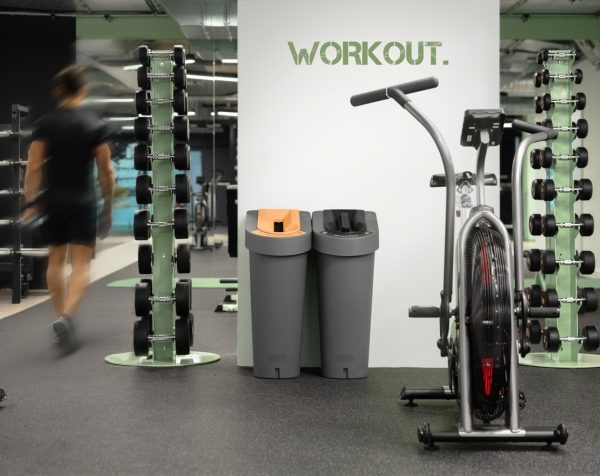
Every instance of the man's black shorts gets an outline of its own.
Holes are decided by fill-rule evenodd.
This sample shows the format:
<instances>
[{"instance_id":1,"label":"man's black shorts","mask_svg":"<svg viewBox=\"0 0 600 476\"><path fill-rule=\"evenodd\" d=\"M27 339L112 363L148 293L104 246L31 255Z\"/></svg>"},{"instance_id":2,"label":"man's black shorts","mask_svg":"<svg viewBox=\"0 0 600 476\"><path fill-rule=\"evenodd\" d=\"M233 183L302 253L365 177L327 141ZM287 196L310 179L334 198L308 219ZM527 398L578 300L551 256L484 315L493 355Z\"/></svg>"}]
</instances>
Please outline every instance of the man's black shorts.
<instances>
[{"instance_id":1,"label":"man's black shorts","mask_svg":"<svg viewBox=\"0 0 600 476\"><path fill-rule=\"evenodd\" d=\"M65 203L50 203L45 205L45 211L47 218L45 225L45 235L47 244L53 246L68 244L75 244L95 246L97 227L97 211L95 202L85 201Z\"/></svg>"}]
</instances>

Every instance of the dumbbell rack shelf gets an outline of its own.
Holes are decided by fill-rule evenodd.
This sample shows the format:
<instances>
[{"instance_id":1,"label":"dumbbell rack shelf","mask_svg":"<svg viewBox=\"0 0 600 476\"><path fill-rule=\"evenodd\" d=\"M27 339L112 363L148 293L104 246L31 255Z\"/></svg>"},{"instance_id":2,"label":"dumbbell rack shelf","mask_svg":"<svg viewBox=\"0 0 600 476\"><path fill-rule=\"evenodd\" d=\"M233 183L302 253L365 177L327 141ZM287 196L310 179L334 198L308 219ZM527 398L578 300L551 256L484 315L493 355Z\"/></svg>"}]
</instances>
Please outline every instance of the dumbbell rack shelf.
<instances>
[{"instance_id":1,"label":"dumbbell rack shelf","mask_svg":"<svg viewBox=\"0 0 600 476\"><path fill-rule=\"evenodd\" d=\"M0 174L10 176L10 189L0 190L0 195L7 197L6 201L10 203L8 207L8 213L2 213L0 221L1 233L5 236L10 236L10 248L0 247L0 257L10 258L10 261L0 261L0 271L10 271L12 279L11 287L12 293L11 303L17 304L28 295L29 283L31 279L31 274L24 257L46 257L48 253L47 248L23 248L22 222L20 218L24 195L24 173L27 162L21 158L27 153L24 140L30 136L30 131L23 129L24 121L30 112L28 107L13 103L11 110L11 123L6 129L1 125L0 139L4 138L13 141L14 145L11 152L11 158L4 160L0 160Z\"/></svg>"},{"instance_id":2,"label":"dumbbell rack shelf","mask_svg":"<svg viewBox=\"0 0 600 476\"><path fill-rule=\"evenodd\" d=\"M181 46L175 46L174 51L152 51L142 45L138 51L143 75L138 70L138 86L151 94L137 94L136 111L147 116L150 111L152 117L137 117L134 128L136 139L143 143L136 146L135 157L135 168L143 172L136 182L136 196L138 203L149 207L138 210L134 217L134 237L139 240L151 239L151 243L139 245L138 264L140 273L153 275L151 279L142 279L135 287L135 313L140 319L134 323L134 351L109 355L104 359L109 363L118 365L152 367L176 367L211 363L219 360L220 356L212 353L192 351L194 318L191 312L191 279L174 280L174 267L180 272L190 273L189 244L180 242L175 253L175 238L188 238L188 225L187 210L175 207L175 202L189 201L189 181L185 172L174 178L174 165L181 170L189 170L189 147L184 144L174 145L174 138L181 142L189 141L189 119L180 113L187 112L187 95L185 91L185 52ZM175 94L185 100L185 110L177 106L178 117L173 115L174 86L178 89ZM146 174L152 171L152 180Z\"/></svg>"},{"instance_id":3,"label":"dumbbell rack shelf","mask_svg":"<svg viewBox=\"0 0 600 476\"><path fill-rule=\"evenodd\" d=\"M535 215L530 216L530 230L537 227L536 235L543 234L540 230L545 229L545 249L540 253L552 256L559 265L555 272L537 273L534 284L537 292L541 288L547 300L551 298L556 306L560 306L560 317L553 319L545 319L544 340L553 339L555 343L554 351L530 353L519 361L522 365L556 368L579 368L600 367L600 355L580 353L580 349L588 340L581 335L596 331L595 337L589 341L597 340L598 336L595 328L579 329L578 314L586 309L586 301L579 296L586 292L596 293L594 289L582 287L585 279L578 281L578 273L593 273L593 253L584 251L579 254L576 248L576 239L579 233L583 236L589 236L593 230L593 218L589 215L578 217L574 214L576 199L588 199L591 195L591 182L574 180L573 173L576 167L584 168L587 163L587 150L581 147L574 150L573 139L587 136L587 121L579 120L576 124L572 122L572 115L575 109L585 108L585 94L572 95L573 84L581 84L583 77L581 70L572 71L578 52L567 50L547 50L538 53L538 62L545 69L535 74L534 83L540 92L535 101L536 113L546 112L546 120L541 124L559 131L558 138L548 143L546 149L532 150L532 166L546 170L546 180L533 182L532 193L546 200L546 217ZM591 257L592 263L585 265L580 259ZM540 250L529 250L529 259ZM589 185L589 194L580 188ZM533 291L530 287L530 303Z\"/></svg>"}]
</instances>

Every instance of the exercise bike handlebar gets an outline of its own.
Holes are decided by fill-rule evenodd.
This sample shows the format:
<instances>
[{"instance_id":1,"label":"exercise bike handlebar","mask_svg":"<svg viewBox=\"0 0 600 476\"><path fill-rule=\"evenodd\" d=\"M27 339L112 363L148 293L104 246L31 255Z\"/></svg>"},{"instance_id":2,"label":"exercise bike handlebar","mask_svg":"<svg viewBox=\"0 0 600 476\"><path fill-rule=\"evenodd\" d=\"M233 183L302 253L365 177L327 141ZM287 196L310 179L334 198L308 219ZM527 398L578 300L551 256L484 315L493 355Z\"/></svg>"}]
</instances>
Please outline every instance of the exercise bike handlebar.
<instances>
[{"instance_id":1,"label":"exercise bike handlebar","mask_svg":"<svg viewBox=\"0 0 600 476\"><path fill-rule=\"evenodd\" d=\"M521 120L516 119L512 121L512 127L517 130L524 132L533 134L538 133L546 133L547 139L552 140L558 138L558 131L551 128L544 127L539 125L526 122Z\"/></svg>"},{"instance_id":2,"label":"exercise bike handlebar","mask_svg":"<svg viewBox=\"0 0 600 476\"><path fill-rule=\"evenodd\" d=\"M388 99L390 97L387 91L394 90L400 90L403 94L408 94L434 88L436 88L439 83L437 77L428 77L380 89L358 94L352 96L350 100L352 106L359 106L376 102Z\"/></svg>"}]
</instances>

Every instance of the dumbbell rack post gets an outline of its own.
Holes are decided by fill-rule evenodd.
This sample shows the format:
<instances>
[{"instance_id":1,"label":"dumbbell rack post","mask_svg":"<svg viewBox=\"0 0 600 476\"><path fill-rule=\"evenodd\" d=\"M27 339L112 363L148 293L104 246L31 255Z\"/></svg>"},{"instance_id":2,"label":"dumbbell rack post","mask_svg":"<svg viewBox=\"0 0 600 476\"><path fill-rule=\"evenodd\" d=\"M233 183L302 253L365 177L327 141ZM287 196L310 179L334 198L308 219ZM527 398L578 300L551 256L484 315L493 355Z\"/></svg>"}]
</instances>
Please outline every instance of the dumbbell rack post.
<instances>
[{"instance_id":1,"label":"dumbbell rack post","mask_svg":"<svg viewBox=\"0 0 600 476\"><path fill-rule=\"evenodd\" d=\"M152 295L167 299L151 300L152 316L152 330L150 342L151 351L148 356L141 356L131 352L109 355L105 359L108 363L129 366L160 367L176 367L211 363L219 360L220 356L212 353L191 351L185 355L176 355L175 340L170 336L176 336L175 303L170 298L174 293L174 227L169 226L151 227L152 255ZM172 160L152 160L151 168L153 188L152 195L151 216L153 222L174 223L174 202L173 193L163 191L174 186L174 166ZM150 131L151 152L153 156L172 156L174 152L174 134L159 128L170 128L173 123L173 107L170 101L160 101L151 105L151 124L154 129ZM150 94L151 99L173 99L173 85L169 76L174 69L168 52L159 52L162 54L150 56L150 71L154 74L165 74L164 78L156 78L151 81Z\"/></svg>"},{"instance_id":2,"label":"dumbbell rack post","mask_svg":"<svg viewBox=\"0 0 600 476\"><path fill-rule=\"evenodd\" d=\"M563 341L561 348L557 353L531 353L520 360L521 364L533 366L561 368L600 367L600 356L591 354L579 354L580 342ZM577 296L577 280L578 266L559 266L557 273L546 275L538 272L536 280L544 289L555 288L559 296ZM545 249L553 250L557 259L573 259L576 253L576 240L578 233L577 228L563 228L553 237L546 237ZM553 326L557 327L561 336L579 336L578 305L567 304L561 306L559 319L545 319L545 327ZM575 206L576 196L572 193L558 193L555 199L546 203L546 214L553 214L558 223L570 223L575 221ZM554 166L546 169L546 178L554 180L556 187L573 187L575 163L570 160L556 160ZM546 114L552 121L554 127L569 127L572 123L573 105L568 104L555 104ZM555 58L551 56L544 64L552 75L570 75L573 67L574 57L568 56ZM569 80L549 81L543 92L550 92L552 99L571 99L573 82ZM569 131L560 131L557 139L551 141L552 153L570 155L573 149L573 133Z\"/></svg>"},{"instance_id":3,"label":"dumbbell rack post","mask_svg":"<svg viewBox=\"0 0 600 476\"><path fill-rule=\"evenodd\" d=\"M160 296L170 296L173 292L173 232L171 228L152 228L153 260L153 294ZM152 308L153 329L155 334L174 334L174 317L173 306L171 302L154 302ZM153 193L152 211L155 221L173 222L173 196L168 193ZM152 168L152 174L154 186L173 186L173 166L170 160L153 161ZM173 135L162 132L151 132L152 154L173 154ZM152 124L156 126L169 126L172 122L172 108L170 104L157 104L152 106ZM172 361L174 357L174 341L156 341L152 343L154 361ZM170 80L159 81L155 80L152 84L151 99L163 98L172 99L173 95L173 89ZM151 59L151 71L157 73L171 73L172 65L169 58L157 57Z\"/></svg>"}]
</instances>

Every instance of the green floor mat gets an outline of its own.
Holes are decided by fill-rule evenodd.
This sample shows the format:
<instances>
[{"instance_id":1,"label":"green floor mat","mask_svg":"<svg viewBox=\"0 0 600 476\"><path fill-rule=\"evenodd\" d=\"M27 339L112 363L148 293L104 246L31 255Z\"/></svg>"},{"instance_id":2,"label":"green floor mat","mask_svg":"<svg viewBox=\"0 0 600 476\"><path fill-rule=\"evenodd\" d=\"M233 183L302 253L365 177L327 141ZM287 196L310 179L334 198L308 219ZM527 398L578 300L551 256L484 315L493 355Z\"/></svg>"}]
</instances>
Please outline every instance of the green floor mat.
<instances>
[{"instance_id":1,"label":"green floor mat","mask_svg":"<svg viewBox=\"0 0 600 476\"><path fill-rule=\"evenodd\" d=\"M233 288L237 287L237 283L219 283L220 279L236 279L234 278L192 278L192 287L195 288L224 289ZM134 287L136 283L140 282L140 278L130 278L128 279L123 279L112 282L108 284L108 287ZM174 283L177 281L174 279Z\"/></svg>"}]
</instances>

